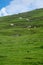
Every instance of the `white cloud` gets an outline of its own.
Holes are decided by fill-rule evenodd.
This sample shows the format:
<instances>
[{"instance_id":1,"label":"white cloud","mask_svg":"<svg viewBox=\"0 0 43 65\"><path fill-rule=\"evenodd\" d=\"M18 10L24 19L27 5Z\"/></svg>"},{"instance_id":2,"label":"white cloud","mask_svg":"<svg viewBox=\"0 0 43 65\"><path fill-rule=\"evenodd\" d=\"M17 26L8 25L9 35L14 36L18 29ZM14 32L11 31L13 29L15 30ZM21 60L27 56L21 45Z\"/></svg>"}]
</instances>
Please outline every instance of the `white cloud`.
<instances>
[{"instance_id":1,"label":"white cloud","mask_svg":"<svg viewBox=\"0 0 43 65\"><path fill-rule=\"evenodd\" d=\"M32 2L33 4L34 0L20 0L16 1L18 0L13 0L13 1L9 3L11 4L6 7L8 13L11 14L20 13L25 11L29 11L30 10L30 6Z\"/></svg>"},{"instance_id":2,"label":"white cloud","mask_svg":"<svg viewBox=\"0 0 43 65\"><path fill-rule=\"evenodd\" d=\"M6 16L4 15L9 15L19 13L32 10L33 9L39 8L43 8L43 0L14 0L12 1L11 1L9 5L4 8L3 7L0 11L0 16L2 15Z\"/></svg>"},{"instance_id":3,"label":"white cloud","mask_svg":"<svg viewBox=\"0 0 43 65\"><path fill-rule=\"evenodd\" d=\"M2 8L0 11L0 16L5 16L9 15L7 12L6 8Z\"/></svg>"},{"instance_id":4,"label":"white cloud","mask_svg":"<svg viewBox=\"0 0 43 65\"><path fill-rule=\"evenodd\" d=\"M1 10L0 12L0 16L3 16L1 14Z\"/></svg>"},{"instance_id":5,"label":"white cloud","mask_svg":"<svg viewBox=\"0 0 43 65\"><path fill-rule=\"evenodd\" d=\"M35 1L34 1L36 8L43 8L43 0L37 0Z\"/></svg>"}]
</instances>

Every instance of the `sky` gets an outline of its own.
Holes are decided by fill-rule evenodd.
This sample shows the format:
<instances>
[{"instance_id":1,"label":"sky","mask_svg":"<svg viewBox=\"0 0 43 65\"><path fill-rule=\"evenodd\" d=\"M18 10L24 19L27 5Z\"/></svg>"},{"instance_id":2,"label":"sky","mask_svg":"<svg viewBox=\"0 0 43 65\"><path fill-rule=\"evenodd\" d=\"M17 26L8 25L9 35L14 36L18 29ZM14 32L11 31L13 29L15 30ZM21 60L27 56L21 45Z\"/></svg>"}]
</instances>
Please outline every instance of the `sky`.
<instances>
[{"instance_id":1,"label":"sky","mask_svg":"<svg viewBox=\"0 0 43 65\"><path fill-rule=\"evenodd\" d=\"M4 16L16 14L29 11L39 8L43 8L43 0L0 0L0 16Z\"/></svg>"}]
</instances>

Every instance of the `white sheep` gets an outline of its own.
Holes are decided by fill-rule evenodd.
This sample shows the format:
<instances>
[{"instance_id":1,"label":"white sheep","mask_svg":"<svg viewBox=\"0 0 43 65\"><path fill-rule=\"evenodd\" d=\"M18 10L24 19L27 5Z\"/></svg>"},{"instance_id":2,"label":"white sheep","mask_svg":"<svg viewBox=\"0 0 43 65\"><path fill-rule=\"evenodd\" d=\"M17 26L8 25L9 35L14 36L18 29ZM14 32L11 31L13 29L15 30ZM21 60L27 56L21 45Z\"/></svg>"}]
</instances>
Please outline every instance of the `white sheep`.
<instances>
[{"instance_id":1,"label":"white sheep","mask_svg":"<svg viewBox=\"0 0 43 65\"><path fill-rule=\"evenodd\" d=\"M19 19L22 19L22 17L19 17Z\"/></svg>"},{"instance_id":2,"label":"white sheep","mask_svg":"<svg viewBox=\"0 0 43 65\"><path fill-rule=\"evenodd\" d=\"M29 21L28 17L26 20Z\"/></svg>"},{"instance_id":3,"label":"white sheep","mask_svg":"<svg viewBox=\"0 0 43 65\"><path fill-rule=\"evenodd\" d=\"M10 26L14 26L13 22L12 24L11 22Z\"/></svg>"},{"instance_id":4,"label":"white sheep","mask_svg":"<svg viewBox=\"0 0 43 65\"><path fill-rule=\"evenodd\" d=\"M31 25L26 28L31 28L32 26Z\"/></svg>"}]
</instances>

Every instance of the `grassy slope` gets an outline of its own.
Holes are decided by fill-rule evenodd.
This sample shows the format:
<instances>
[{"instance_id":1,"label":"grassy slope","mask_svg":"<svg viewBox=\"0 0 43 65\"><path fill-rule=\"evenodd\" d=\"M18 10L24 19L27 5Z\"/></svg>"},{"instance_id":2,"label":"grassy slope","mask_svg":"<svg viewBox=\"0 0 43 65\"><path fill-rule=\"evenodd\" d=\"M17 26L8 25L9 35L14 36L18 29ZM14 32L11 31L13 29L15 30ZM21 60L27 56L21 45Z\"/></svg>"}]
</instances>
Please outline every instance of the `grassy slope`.
<instances>
[{"instance_id":1,"label":"grassy slope","mask_svg":"<svg viewBox=\"0 0 43 65\"><path fill-rule=\"evenodd\" d=\"M15 15L11 16L8 16L0 18L0 65L43 65L43 9L38 9L40 10L36 10L29 12L20 14L13 16ZM14 26L13 27L9 25L12 23L14 23ZM30 26L31 24L32 28L28 28L28 26ZM23 19L19 19L19 17L23 17ZM26 18L29 18L29 21L26 20ZM36 28L32 26L38 26Z\"/></svg>"}]
</instances>

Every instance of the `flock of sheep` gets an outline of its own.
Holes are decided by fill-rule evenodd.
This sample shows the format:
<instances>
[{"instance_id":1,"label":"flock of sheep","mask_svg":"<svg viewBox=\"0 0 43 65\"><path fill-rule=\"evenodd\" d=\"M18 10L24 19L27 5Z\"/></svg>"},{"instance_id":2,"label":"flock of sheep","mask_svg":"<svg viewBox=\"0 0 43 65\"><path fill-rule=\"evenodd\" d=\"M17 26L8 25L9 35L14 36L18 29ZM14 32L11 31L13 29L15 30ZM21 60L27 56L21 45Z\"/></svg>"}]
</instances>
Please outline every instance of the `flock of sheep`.
<instances>
[{"instance_id":1,"label":"flock of sheep","mask_svg":"<svg viewBox=\"0 0 43 65\"><path fill-rule=\"evenodd\" d=\"M27 26L27 28L36 28L38 26L34 26L31 25ZM14 23L12 23L9 25L13 27L14 25ZM27 18L24 19L29 22L30 20ZM20 17L19 17L20 20L24 18Z\"/></svg>"},{"instance_id":2,"label":"flock of sheep","mask_svg":"<svg viewBox=\"0 0 43 65\"><path fill-rule=\"evenodd\" d=\"M10 26L14 26L13 22L12 24L11 22ZM28 17L27 19L26 17L26 21L29 21ZM19 19L24 19L21 17L19 17Z\"/></svg>"}]
</instances>

